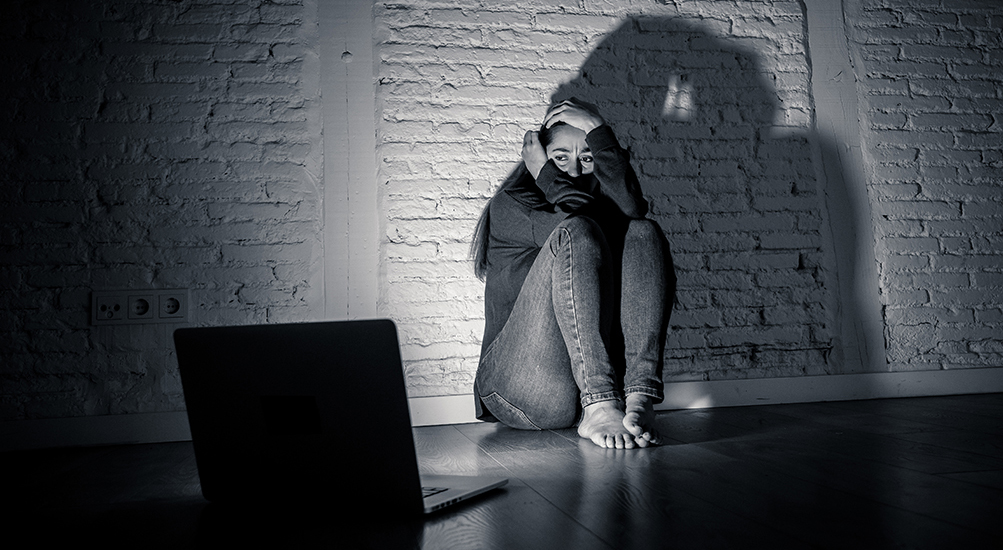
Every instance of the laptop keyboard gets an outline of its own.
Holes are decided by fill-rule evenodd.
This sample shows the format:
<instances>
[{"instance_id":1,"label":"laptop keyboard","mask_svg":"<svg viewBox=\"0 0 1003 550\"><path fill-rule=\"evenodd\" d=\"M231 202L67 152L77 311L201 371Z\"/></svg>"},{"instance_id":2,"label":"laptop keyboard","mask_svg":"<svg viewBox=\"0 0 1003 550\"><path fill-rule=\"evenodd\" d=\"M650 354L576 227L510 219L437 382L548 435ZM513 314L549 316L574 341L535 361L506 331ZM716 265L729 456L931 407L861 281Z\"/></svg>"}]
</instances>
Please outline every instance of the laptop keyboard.
<instances>
[{"instance_id":1,"label":"laptop keyboard","mask_svg":"<svg viewBox=\"0 0 1003 550\"><path fill-rule=\"evenodd\" d=\"M449 488L431 487L422 487L423 499L445 491Z\"/></svg>"}]
</instances>

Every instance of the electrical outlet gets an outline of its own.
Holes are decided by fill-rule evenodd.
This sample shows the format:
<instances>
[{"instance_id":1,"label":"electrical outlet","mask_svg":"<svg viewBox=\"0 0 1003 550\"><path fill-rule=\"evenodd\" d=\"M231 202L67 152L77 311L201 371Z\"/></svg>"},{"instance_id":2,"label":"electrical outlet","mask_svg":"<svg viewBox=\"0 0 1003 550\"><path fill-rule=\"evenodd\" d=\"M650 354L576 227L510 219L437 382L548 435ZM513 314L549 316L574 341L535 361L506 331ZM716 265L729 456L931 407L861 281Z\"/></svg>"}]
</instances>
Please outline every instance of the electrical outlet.
<instances>
[{"instance_id":1,"label":"electrical outlet","mask_svg":"<svg viewBox=\"0 0 1003 550\"><path fill-rule=\"evenodd\" d=\"M155 317L156 300L154 295L150 294L145 294L141 295L129 295L127 301L128 319L133 320L149 320Z\"/></svg>"},{"instance_id":2,"label":"electrical outlet","mask_svg":"<svg viewBox=\"0 0 1003 550\"><path fill-rule=\"evenodd\" d=\"M123 322L126 318L127 310L127 305L125 297L119 293L97 292L92 293L92 321L94 324Z\"/></svg>"},{"instance_id":3,"label":"electrical outlet","mask_svg":"<svg viewBox=\"0 0 1003 550\"><path fill-rule=\"evenodd\" d=\"M188 290L178 290L176 291L162 291L159 296L159 302L158 317L161 319L168 319L173 322L186 321L188 316Z\"/></svg>"},{"instance_id":4,"label":"electrical outlet","mask_svg":"<svg viewBox=\"0 0 1003 550\"><path fill-rule=\"evenodd\" d=\"M189 291L185 289L165 289L155 290L92 291L91 318L93 325L161 323L185 323L189 321Z\"/></svg>"}]
</instances>

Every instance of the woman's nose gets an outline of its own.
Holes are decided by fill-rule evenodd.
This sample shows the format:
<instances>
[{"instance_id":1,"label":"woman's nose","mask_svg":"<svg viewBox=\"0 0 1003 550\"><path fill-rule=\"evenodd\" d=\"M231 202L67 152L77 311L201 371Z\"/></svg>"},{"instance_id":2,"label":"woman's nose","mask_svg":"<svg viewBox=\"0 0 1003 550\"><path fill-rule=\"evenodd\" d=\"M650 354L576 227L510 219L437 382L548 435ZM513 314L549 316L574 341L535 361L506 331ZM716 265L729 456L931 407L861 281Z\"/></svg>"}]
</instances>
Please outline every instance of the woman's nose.
<instances>
[{"instance_id":1,"label":"woman's nose","mask_svg":"<svg viewBox=\"0 0 1003 550\"><path fill-rule=\"evenodd\" d=\"M581 170L579 161L575 158L569 166L567 172L569 176L576 177L580 175Z\"/></svg>"}]
</instances>

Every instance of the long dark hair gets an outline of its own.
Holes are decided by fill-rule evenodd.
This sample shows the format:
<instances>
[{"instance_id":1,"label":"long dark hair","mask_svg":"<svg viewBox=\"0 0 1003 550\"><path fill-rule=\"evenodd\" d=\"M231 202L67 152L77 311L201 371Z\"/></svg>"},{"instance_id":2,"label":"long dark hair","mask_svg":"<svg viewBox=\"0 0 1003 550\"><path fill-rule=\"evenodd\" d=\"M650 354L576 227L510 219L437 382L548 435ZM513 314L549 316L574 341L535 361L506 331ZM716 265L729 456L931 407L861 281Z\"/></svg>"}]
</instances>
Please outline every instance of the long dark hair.
<instances>
[{"instance_id":1,"label":"long dark hair","mask_svg":"<svg viewBox=\"0 0 1003 550\"><path fill-rule=\"evenodd\" d=\"M469 251L469 257L474 261L474 274L481 280L485 280L489 262L487 253L488 249L490 229L490 208L491 200L500 193L517 184L535 184L535 180L528 170L524 162L520 161L499 187L492 198L485 206L476 225ZM550 128L540 127L538 137L541 144L545 149L550 142L552 130L556 127L566 123L559 121L550 126Z\"/></svg>"},{"instance_id":2,"label":"long dark hair","mask_svg":"<svg viewBox=\"0 0 1003 550\"><path fill-rule=\"evenodd\" d=\"M490 233L490 206L492 198L484 207L475 227L473 239L470 246L469 255L474 263L474 273L481 281L485 280L488 266L488 237ZM528 177L530 181L534 181L524 162L520 162L516 168L512 171L495 192L495 196Z\"/></svg>"}]
</instances>

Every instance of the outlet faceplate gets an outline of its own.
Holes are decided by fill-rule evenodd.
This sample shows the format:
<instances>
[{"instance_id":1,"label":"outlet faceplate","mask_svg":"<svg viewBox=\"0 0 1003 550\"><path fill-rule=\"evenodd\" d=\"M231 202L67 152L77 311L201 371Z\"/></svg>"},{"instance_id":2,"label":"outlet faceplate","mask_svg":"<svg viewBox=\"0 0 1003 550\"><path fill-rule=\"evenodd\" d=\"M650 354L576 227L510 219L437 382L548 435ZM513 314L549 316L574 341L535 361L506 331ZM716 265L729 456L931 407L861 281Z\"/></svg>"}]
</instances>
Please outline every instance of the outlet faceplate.
<instances>
[{"instance_id":1,"label":"outlet faceplate","mask_svg":"<svg viewBox=\"0 0 1003 550\"><path fill-rule=\"evenodd\" d=\"M92 320L95 324L102 323L106 323L123 322L126 318L127 312L126 299L124 295L97 293L92 294Z\"/></svg>"},{"instance_id":2,"label":"outlet faceplate","mask_svg":"<svg viewBox=\"0 0 1003 550\"><path fill-rule=\"evenodd\" d=\"M91 322L95 325L158 323L187 323L190 318L189 310L190 294L188 289L162 289L152 290L92 291Z\"/></svg>"},{"instance_id":3,"label":"outlet faceplate","mask_svg":"<svg viewBox=\"0 0 1003 550\"><path fill-rule=\"evenodd\" d=\"M129 294L126 302L128 319L132 321L147 321L156 318L156 299L154 295L150 294L143 294L139 295L133 294Z\"/></svg>"}]
</instances>

